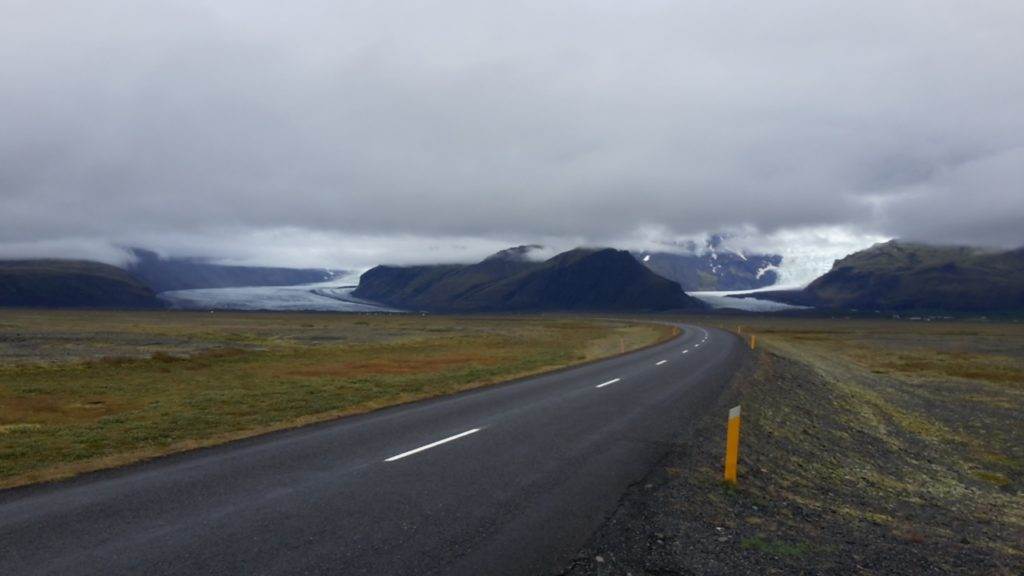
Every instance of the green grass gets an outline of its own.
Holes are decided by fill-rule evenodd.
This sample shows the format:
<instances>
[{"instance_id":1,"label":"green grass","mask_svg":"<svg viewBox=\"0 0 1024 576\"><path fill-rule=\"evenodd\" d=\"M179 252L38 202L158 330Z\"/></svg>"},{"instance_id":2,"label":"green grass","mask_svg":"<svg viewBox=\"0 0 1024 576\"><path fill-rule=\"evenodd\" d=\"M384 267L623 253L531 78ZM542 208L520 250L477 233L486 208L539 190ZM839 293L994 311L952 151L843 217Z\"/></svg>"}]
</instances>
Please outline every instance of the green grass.
<instances>
[{"instance_id":1,"label":"green grass","mask_svg":"<svg viewBox=\"0 0 1024 576\"><path fill-rule=\"evenodd\" d=\"M173 452L457 391L587 361L660 341L673 333L671 328L659 325L564 317L503 317L369 316L322 314L210 314L171 312L60 312L4 311L0 323L0 487L57 478Z\"/></svg>"}]
</instances>

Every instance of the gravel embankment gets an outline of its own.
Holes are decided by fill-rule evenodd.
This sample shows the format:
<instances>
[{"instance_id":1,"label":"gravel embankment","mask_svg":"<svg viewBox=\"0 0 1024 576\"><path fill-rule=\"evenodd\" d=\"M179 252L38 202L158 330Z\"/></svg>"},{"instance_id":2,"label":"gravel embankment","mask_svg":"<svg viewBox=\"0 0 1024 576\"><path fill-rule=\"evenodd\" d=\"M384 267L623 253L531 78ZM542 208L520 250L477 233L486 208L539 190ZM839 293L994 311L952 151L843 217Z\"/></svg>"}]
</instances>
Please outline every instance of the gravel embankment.
<instances>
[{"instance_id":1,"label":"gravel embankment","mask_svg":"<svg viewBox=\"0 0 1024 576\"><path fill-rule=\"evenodd\" d=\"M865 372L839 386L806 364L760 350L750 356L717 410L698 423L692 443L676 446L644 481L633 487L616 510L563 575L788 574L1024 574L1024 533L1019 522L1022 506L1019 486L995 486L968 472L956 443L929 440L908 426L911 396L894 380ZM743 405L740 481L735 489L721 483L726 412L735 402ZM954 408L956 417L975 418L974 407ZM947 405L916 408L951 410Z\"/></svg>"}]
</instances>

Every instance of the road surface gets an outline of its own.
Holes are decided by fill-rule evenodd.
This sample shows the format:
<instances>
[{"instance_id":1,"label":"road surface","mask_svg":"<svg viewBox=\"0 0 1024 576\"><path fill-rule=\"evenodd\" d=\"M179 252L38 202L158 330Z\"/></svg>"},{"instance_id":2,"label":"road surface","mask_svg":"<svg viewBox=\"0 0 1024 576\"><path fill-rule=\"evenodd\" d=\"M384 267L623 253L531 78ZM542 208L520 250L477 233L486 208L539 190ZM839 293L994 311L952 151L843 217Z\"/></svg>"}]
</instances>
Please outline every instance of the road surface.
<instances>
[{"instance_id":1,"label":"road surface","mask_svg":"<svg viewBox=\"0 0 1024 576\"><path fill-rule=\"evenodd\" d=\"M174 456L63 482L0 492L0 574L108 575L217 574L377 574L546 574L565 566L617 503L630 484L639 481L695 419L712 407L742 354L741 341L726 332L685 325L683 336L649 349L568 370Z\"/></svg>"}]
</instances>

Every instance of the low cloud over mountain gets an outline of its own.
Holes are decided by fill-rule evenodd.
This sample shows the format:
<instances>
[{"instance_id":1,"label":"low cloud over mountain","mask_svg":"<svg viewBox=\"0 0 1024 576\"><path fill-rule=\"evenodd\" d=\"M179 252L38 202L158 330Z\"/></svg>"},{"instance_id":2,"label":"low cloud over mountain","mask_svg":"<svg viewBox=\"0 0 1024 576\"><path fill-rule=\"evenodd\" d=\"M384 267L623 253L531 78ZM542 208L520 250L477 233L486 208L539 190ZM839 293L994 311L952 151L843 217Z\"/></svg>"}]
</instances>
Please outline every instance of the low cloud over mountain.
<instances>
[{"instance_id":1,"label":"low cloud over mountain","mask_svg":"<svg viewBox=\"0 0 1024 576\"><path fill-rule=\"evenodd\" d=\"M0 79L0 201L0 256L128 257L113 246L144 245L173 256L201 256L235 264L354 268L389 262L472 261L508 244L537 242L562 250L579 245L610 245L648 251L647 239L669 244L715 231L750 230L758 251L791 256L768 245L785 234L801 237L788 246L810 245L823 229L854 237L859 249L887 237L1016 247L1024 209L1024 76L1016 72L1024 55L1024 5L1018 2L895 3L872 0L839 6L799 0L753 5L634 2L613 4L532 2L489 5L463 1L407 4L217 2L133 3L102 0L86 3L6 3L0 10Z\"/></svg>"}]
</instances>

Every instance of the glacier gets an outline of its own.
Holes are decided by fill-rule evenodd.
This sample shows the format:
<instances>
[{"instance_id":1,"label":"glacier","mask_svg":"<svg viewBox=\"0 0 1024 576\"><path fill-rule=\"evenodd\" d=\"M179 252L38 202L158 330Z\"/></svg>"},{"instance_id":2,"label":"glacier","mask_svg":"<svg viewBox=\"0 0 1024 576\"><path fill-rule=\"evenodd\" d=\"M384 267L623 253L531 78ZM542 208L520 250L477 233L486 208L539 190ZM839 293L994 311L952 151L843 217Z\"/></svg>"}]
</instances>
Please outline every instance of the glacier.
<instances>
[{"instance_id":1,"label":"glacier","mask_svg":"<svg viewBox=\"0 0 1024 576\"><path fill-rule=\"evenodd\" d=\"M194 310L284 311L378 312L402 312L396 309L355 297L350 294L357 286L334 281L320 283L286 286L267 286L191 289L161 292L157 296L173 309Z\"/></svg>"}]
</instances>

